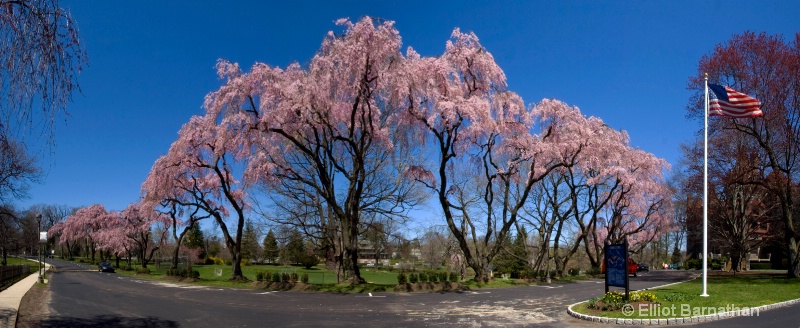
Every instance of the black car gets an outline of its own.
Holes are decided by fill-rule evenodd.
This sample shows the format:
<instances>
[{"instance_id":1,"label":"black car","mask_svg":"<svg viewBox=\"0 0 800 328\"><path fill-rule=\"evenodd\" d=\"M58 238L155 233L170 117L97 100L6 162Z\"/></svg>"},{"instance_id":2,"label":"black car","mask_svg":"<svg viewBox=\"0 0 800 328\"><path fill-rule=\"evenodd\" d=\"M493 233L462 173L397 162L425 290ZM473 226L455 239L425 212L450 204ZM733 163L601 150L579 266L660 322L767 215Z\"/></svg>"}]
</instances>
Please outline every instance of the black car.
<instances>
[{"instance_id":1,"label":"black car","mask_svg":"<svg viewBox=\"0 0 800 328\"><path fill-rule=\"evenodd\" d=\"M645 271L649 272L649 266L646 264L641 263L639 264L638 265L638 271Z\"/></svg>"},{"instance_id":2,"label":"black car","mask_svg":"<svg viewBox=\"0 0 800 328\"><path fill-rule=\"evenodd\" d=\"M98 264L98 268L99 272L115 272L113 265L107 262L102 262Z\"/></svg>"}]
</instances>

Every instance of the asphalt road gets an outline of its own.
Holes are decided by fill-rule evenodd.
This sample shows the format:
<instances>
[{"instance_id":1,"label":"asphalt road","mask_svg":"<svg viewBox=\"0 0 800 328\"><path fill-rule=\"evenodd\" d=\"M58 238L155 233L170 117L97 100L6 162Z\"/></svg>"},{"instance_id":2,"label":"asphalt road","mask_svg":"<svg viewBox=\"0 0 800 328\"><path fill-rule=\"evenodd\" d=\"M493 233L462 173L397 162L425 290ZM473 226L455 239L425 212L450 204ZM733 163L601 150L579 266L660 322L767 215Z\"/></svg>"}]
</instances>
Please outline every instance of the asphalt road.
<instances>
[{"instance_id":1,"label":"asphalt road","mask_svg":"<svg viewBox=\"0 0 800 328\"><path fill-rule=\"evenodd\" d=\"M92 266L81 266L71 263L55 260L58 271L51 276L51 293L50 316L42 323L42 327L306 327L311 326L350 327L354 326L401 327L448 326L459 327L539 327L592 326L591 323L569 317L566 313L566 306L603 294L602 280L590 280L574 283L443 293L412 293L335 294L319 293L272 292L261 290L243 290L190 286L145 280L109 273L100 273ZM656 271L631 279L632 289L641 289L686 279L692 273L684 271ZM725 320L710 326L736 326L736 318ZM763 326L764 321L747 321L750 326ZM777 327L786 322L779 319L768 326ZM797 314L790 314L795 318L791 327L797 327ZM770 311L779 314L781 310Z\"/></svg>"}]
</instances>

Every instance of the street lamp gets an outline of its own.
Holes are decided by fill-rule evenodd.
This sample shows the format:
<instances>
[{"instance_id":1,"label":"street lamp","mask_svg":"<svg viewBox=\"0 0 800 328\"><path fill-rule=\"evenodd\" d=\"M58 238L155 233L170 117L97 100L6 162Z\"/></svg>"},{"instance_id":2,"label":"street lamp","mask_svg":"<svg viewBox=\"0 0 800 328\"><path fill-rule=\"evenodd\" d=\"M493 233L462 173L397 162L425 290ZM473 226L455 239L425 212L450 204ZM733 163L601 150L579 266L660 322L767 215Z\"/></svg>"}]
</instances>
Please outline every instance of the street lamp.
<instances>
[{"instance_id":1,"label":"street lamp","mask_svg":"<svg viewBox=\"0 0 800 328\"><path fill-rule=\"evenodd\" d=\"M39 244L40 244L38 248L37 260L39 263L38 280L39 284L44 282L42 274L41 249L41 221L42 217L41 213L37 213L36 215L38 231L39 235Z\"/></svg>"}]
</instances>

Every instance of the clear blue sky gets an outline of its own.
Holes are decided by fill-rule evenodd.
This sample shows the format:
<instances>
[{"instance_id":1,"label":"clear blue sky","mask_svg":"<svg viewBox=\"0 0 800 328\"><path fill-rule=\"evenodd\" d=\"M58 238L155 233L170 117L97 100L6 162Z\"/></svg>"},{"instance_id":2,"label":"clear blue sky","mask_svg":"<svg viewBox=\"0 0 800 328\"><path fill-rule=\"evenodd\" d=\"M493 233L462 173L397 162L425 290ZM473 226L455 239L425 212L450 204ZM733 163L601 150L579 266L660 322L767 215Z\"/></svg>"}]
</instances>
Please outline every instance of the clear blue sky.
<instances>
[{"instance_id":1,"label":"clear blue sky","mask_svg":"<svg viewBox=\"0 0 800 328\"><path fill-rule=\"evenodd\" d=\"M800 1L462 1L442 2L436 1L124 1L76 0L61 3L76 19L90 62L79 78L83 94L76 94L68 109L71 115L57 124L55 152L39 152L46 175L41 184L32 186L29 199L18 202L22 208L39 203L78 206L99 203L119 211L138 198L141 185L155 160L167 151L181 126L193 115L202 114L203 96L221 86L213 68L218 57L238 62L248 68L256 61L283 67L292 62L308 63L328 30L342 31L333 22L346 16L354 20L366 15L395 21L405 47L411 46L424 56L440 55L454 27L475 32L507 75L510 89L519 93L528 104L547 98L555 98L580 107L584 114L602 118L609 126L629 132L633 145L676 164L679 157L679 144L691 140L702 124L685 120L685 109L691 91L686 89L688 77L695 73L700 56L710 53L715 45L747 30L782 35L789 40L800 28Z\"/></svg>"}]
</instances>

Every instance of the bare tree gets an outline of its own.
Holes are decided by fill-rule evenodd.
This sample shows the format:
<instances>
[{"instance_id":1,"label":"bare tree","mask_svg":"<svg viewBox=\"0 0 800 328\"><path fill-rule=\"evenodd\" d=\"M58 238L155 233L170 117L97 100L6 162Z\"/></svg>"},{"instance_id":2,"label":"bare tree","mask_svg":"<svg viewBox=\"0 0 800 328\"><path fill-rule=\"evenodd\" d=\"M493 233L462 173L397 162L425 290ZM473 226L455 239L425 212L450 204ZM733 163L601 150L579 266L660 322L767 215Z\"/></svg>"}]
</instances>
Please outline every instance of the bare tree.
<instances>
[{"instance_id":1,"label":"bare tree","mask_svg":"<svg viewBox=\"0 0 800 328\"><path fill-rule=\"evenodd\" d=\"M798 178L800 174L800 33L796 33L787 43L781 35L756 34L749 31L717 45L712 53L700 59L696 75L690 77L689 87L697 92L693 96L689 107L690 115L697 117L704 115L703 89L705 72L708 72L709 82L728 85L753 96L762 102L763 118L723 118L709 122L711 131L723 129L732 129L752 139L765 159L760 168L768 178L760 180L760 184L777 198L780 210L779 215L783 224L784 246L788 253L788 277L800 278L800 223L794 216L797 212L796 198Z\"/></svg>"},{"instance_id":2,"label":"bare tree","mask_svg":"<svg viewBox=\"0 0 800 328\"><path fill-rule=\"evenodd\" d=\"M7 263L7 256L9 252L19 249L21 238L17 222L17 214L14 208L3 204L0 208L0 251L2 258L0 265L5 266Z\"/></svg>"},{"instance_id":3,"label":"bare tree","mask_svg":"<svg viewBox=\"0 0 800 328\"><path fill-rule=\"evenodd\" d=\"M35 158L29 155L23 145L6 138L0 135L0 202L7 202L13 199L26 197L30 182L36 182L40 176L41 172L40 168L35 163Z\"/></svg>"},{"instance_id":4,"label":"bare tree","mask_svg":"<svg viewBox=\"0 0 800 328\"><path fill-rule=\"evenodd\" d=\"M80 42L77 25L67 10L61 8L58 0L0 0L0 82L0 135L7 137L14 127L20 128L35 127L37 122L42 123L49 130L50 142L53 141L53 123L57 114L66 111L66 103L70 101L73 90L79 90L77 76L86 63L87 56ZM35 105L41 106L42 113L46 116L42 121L33 117Z\"/></svg>"},{"instance_id":5,"label":"bare tree","mask_svg":"<svg viewBox=\"0 0 800 328\"><path fill-rule=\"evenodd\" d=\"M458 246L455 240L450 234L446 226L438 225L434 226L428 227L420 238L420 252L423 262L429 264L431 268L435 268L446 263L446 261L450 259L451 256L457 252Z\"/></svg>"}]
</instances>

